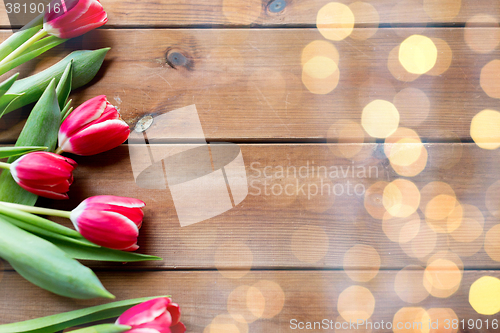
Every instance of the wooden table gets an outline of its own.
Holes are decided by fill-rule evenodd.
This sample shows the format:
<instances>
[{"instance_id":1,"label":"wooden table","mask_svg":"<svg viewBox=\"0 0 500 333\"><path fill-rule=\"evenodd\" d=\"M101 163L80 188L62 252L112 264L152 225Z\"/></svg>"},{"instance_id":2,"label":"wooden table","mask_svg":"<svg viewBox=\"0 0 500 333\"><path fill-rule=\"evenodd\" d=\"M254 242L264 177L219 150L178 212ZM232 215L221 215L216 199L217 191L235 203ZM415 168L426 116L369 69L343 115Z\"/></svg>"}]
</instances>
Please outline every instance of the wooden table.
<instances>
[{"instance_id":1,"label":"wooden table","mask_svg":"<svg viewBox=\"0 0 500 333\"><path fill-rule=\"evenodd\" d=\"M90 195L106 194L136 197L146 201L145 218L139 241L139 252L161 256L163 261L133 264L88 263L118 300L169 293L180 304L188 332L391 332L382 322L440 321L440 328L431 332L498 332L490 323L500 315L479 315L469 303L469 288L482 276L500 277L500 200L499 151L479 148L471 138L471 119L485 108L500 111L500 27L500 7L495 0L460 1L374 0L366 4L343 0L332 6L325 0L275 0L268 2L253 0L158 0L154 1L102 0L110 20L105 27L72 40L24 66L23 74L44 69L73 49L111 47L101 71L90 85L71 94L76 105L97 94L106 94L133 129L143 116L158 116L194 103L207 142L237 142L245 163L250 194L230 211L189 226L181 228L170 189L143 189L135 181L127 144L94 157L75 157L78 166L68 202L56 202L40 199L38 204L69 210ZM61 298L29 284L4 263L0 271L0 323L14 322L104 303L100 300L81 301ZM1 144L13 143L23 124L26 110L2 119ZM400 45L411 35L425 36L421 56L414 59L400 54ZM335 323L366 318L376 326L371 330L334 327ZM298 324L325 320L332 321L328 329L300 330ZM375 120L361 120L370 112L365 107L377 99L387 101L375 113ZM407 66L432 65L427 74L411 74L401 65L406 61ZM444 330L445 319L465 319L465 328ZM0 40L10 35L6 14L0 13ZM333 17L345 24L329 31L320 17ZM156 149L172 149L168 139L157 133ZM481 134L495 119L489 118L473 129ZM191 202L202 200L195 186L189 194ZM312 193L326 184L338 192ZM350 33L353 12L356 24L348 37L334 41ZM393 105L400 120L394 127ZM430 332L423 329L393 331L398 332ZM398 131L385 141L383 137L399 127ZM285 173L294 167L304 174ZM468 329L468 319L474 319L474 328ZM191 167L188 159L179 169ZM193 143L180 136L181 144ZM369 135L383 132L380 138ZM436 48L425 46L429 40Z\"/></svg>"}]
</instances>

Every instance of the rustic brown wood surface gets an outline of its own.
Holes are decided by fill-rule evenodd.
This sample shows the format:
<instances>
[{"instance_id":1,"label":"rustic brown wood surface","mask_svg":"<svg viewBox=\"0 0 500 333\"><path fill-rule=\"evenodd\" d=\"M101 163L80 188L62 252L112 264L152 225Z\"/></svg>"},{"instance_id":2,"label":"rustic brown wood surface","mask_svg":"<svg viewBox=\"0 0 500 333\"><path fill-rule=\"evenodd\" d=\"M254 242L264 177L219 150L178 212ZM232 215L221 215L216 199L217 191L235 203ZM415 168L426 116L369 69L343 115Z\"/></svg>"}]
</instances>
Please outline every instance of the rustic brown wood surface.
<instances>
[{"instance_id":1,"label":"rustic brown wood surface","mask_svg":"<svg viewBox=\"0 0 500 333\"><path fill-rule=\"evenodd\" d=\"M338 41L324 38L332 31L317 30L318 14L331 1L169 0L146 2L103 0L110 22L104 27L65 43L18 69L24 77L52 65L72 50L112 47L99 74L89 85L72 93L75 106L96 95L105 94L133 130L143 116L160 117L185 106L196 105L204 136L191 135L185 122L167 131L158 121L146 133L155 156L170 155L196 140L238 142L245 165L249 195L231 210L197 224L181 227L170 186L161 182L170 162L155 159L163 173L148 169L135 179L153 161L134 158L131 152L141 146L142 134L134 133L128 144L93 157L74 157L78 164L68 202L40 199L37 205L70 210L88 196L105 194L135 197L146 201L145 217L139 240L139 252L161 256L164 260L132 264L88 262L117 300L170 293L181 306L188 332L210 333L285 332L499 332L490 325L499 315L479 315L469 302L470 285L485 275L500 278L500 157L498 150L482 149L473 140L499 143L494 117L472 127L472 119L484 109L500 111L500 26L500 7L495 0L466 1L378 0L365 3L341 0L354 13L352 23L339 4L324 15L346 20L343 27L355 24L350 36ZM23 280L6 262L0 262L0 325L104 303L100 300L84 301L57 297ZM411 35L429 36L437 49L435 64L425 75L412 74L403 68L399 47ZM401 330L384 328L366 329L293 329L291 322L344 321L368 317L370 322L426 321L422 329ZM0 144L14 143L30 110L29 106L0 118ZM395 104L399 120L389 117L362 122L363 109L378 98ZM179 182L188 175L196 175L199 155L172 162L171 169L185 172L169 178ZM6 39L12 32L3 6L0 12L0 41ZM189 187L189 201L203 205L205 199L196 184ZM465 319L465 326L445 330L445 319ZM372 133L398 128L388 139L371 137ZM427 65L429 49L424 47L418 65ZM425 329L428 320L441 322L438 329ZM53 219L69 226L68 220Z\"/></svg>"}]
</instances>

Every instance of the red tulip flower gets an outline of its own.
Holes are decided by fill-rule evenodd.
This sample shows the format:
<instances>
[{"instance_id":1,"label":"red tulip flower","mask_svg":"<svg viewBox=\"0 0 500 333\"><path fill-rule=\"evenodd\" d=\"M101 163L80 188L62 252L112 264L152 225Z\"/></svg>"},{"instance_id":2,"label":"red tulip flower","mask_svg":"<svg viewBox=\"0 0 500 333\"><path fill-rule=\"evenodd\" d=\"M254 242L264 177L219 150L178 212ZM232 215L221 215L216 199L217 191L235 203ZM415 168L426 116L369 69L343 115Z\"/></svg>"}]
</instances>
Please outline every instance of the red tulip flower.
<instances>
[{"instance_id":1,"label":"red tulip flower","mask_svg":"<svg viewBox=\"0 0 500 333\"><path fill-rule=\"evenodd\" d=\"M65 39L76 37L103 25L107 22L107 15L101 4L98 0L53 0L48 6L48 10L44 15L44 21L43 28L48 34Z\"/></svg>"},{"instance_id":2,"label":"red tulip flower","mask_svg":"<svg viewBox=\"0 0 500 333\"><path fill-rule=\"evenodd\" d=\"M144 215L142 209L146 204L142 201L137 199L124 197L102 195L90 197L81 202L71 213L69 217L78 232L89 241L101 246L113 249L128 251L133 251L139 248L137 244L137 240Z\"/></svg>"},{"instance_id":3,"label":"red tulip flower","mask_svg":"<svg viewBox=\"0 0 500 333\"><path fill-rule=\"evenodd\" d=\"M58 136L59 144L58 152L68 152L85 156L97 154L109 150L118 146L128 139L130 132L129 126L122 120L117 109L108 102L105 95L100 95L87 101L74 110L63 122L60 128Z\"/></svg>"},{"instance_id":4,"label":"red tulip flower","mask_svg":"<svg viewBox=\"0 0 500 333\"><path fill-rule=\"evenodd\" d=\"M181 315L179 305L172 302L171 298L164 298L156 298L137 305L127 310L120 316L116 322L116 324L121 325L132 326L131 330L124 332L127 333L184 333L186 330L184 324L179 321Z\"/></svg>"},{"instance_id":5,"label":"red tulip flower","mask_svg":"<svg viewBox=\"0 0 500 333\"><path fill-rule=\"evenodd\" d=\"M9 166L12 176L19 186L28 191L37 195L53 199L67 199L69 188L73 181L73 177L72 173L77 163L71 159L53 153L40 151L30 153L22 156Z\"/></svg>"}]
</instances>

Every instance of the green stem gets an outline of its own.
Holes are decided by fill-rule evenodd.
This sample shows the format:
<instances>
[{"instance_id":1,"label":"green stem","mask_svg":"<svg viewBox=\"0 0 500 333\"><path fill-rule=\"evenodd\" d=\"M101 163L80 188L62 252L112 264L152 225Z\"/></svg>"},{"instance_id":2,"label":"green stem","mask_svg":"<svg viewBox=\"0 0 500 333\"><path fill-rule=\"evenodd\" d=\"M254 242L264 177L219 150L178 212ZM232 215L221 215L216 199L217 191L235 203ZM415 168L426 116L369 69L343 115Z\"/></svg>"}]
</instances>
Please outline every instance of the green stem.
<instances>
[{"instance_id":1,"label":"green stem","mask_svg":"<svg viewBox=\"0 0 500 333\"><path fill-rule=\"evenodd\" d=\"M64 151L59 147L55 150L55 153L61 155Z\"/></svg>"},{"instance_id":2,"label":"green stem","mask_svg":"<svg viewBox=\"0 0 500 333\"><path fill-rule=\"evenodd\" d=\"M10 163L0 162L0 168L10 170L11 163L10 165Z\"/></svg>"},{"instance_id":3,"label":"green stem","mask_svg":"<svg viewBox=\"0 0 500 333\"><path fill-rule=\"evenodd\" d=\"M23 52L37 41L47 35L48 34L43 28L25 42L17 48L1 61L0 62L0 66L4 65L5 64L14 59L23 53Z\"/></svg>"},{"instance_id":4,"label":"green stem","mask_svg":"<svg viewBox=\"0 0 500 333\"><path fill-rule=\"evenodd\" d=\"M46 215L62 217L66 218L70 218L71 211L65 211L53 209L31 206L24 205L12 203L0 201L0 205L6 206L12 208L26 212L35 214L39 214Z\"/></svg>"}]
</instances>

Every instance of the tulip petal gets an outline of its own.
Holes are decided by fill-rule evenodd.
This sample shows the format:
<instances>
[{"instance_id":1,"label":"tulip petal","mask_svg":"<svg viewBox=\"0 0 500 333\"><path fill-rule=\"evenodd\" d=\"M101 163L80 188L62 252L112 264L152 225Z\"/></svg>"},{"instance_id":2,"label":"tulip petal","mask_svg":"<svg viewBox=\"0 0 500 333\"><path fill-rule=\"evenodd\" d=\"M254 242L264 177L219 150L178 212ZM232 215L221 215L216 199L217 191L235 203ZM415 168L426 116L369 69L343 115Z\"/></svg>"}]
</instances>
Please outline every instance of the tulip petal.
<instances>
[{"instance_id":1,"label":"tulip petal","mask_svg":"<svg viewBox=\"0 0 500 333\"><path fill-rule=\"evenodd\" d=\"M96 244L106 247L119 250L129 248L137 243L138 231L137 225L127 218L117 213L110 211L97 211L87 209L81 212L72 211L70 218L78 231L87 239Z\"/></svg>"},{"instance_id":2,"label":"tulip petal","mask_svg":"<svg viewBox=\"0 0 500 333\"><path fill-rule=\"evenodd\" d=\"M105 203L111 205L115 206L119 206L131 208L141 208L145 207L145 203L140 200L135 198L115 196L109 195L99 195L97 196L90 197L85 200L88 205L99 204Z\"/></svg>"},{"instance_id":3,"label":"tulip petal","mask_svg":"<svg viewBox=\"0 0 500 333\"><path fill-rule=\"evenodd\" d=\"M175 303L171 303L167 305L167 310L170 314L172 319L172 326L177 324L180 321L181 313L179 305Z\"/></svg>"},{"instance_id":4,"label":"tulip petal","mask_svg":"<svg viewBox=\"0 0 500 333\"><path fill-rule=\"evenodd\" d=\"M186 328L184 324L181 322L180 322L175 325L170 327L170 329L171 333L182 333L186 332Z\"/></svg>"},{"instance_id":5,"label":"tulip petal","mask_svg":"<svg viewBox=\"0 0 500 333\"><path fill-rule=\"evenodd\" d=\"M28 185L22 183L18 183L18 185L27 191L40 196L52 199L61 200L68 199L68 195L65 193L59 193L54 191L46 190L38 188L27 186Z\"/></svg>"},{"instance_id":6,"label":"tulip petal","mask_svg":"<svg viewBox=\"0 0 500 333\"><path fill-rule=\"evenodd\" d=\"M70 152L78 155L87 156L97 154L109 150L118 146L127 140L130 133L130 130L127 124L121 120L108 120L91 126L90 126L71 137L62 145L59 146L63 151Z\"/></svg>"},{"instance_id":7,"label":"tulip petal","mask_svg":"<svg viewBox=\"0 0 500 333\"><path fill-rule=\"evenodd\" d=\"M169 298L162 297L162 298L153 299L137 305L131 308L126 311L118 318L117 323L121 325L136 326L144 324L152 321L158 317L166 311L167 305L171 302Z\"/></svg>"},{"instance_id":8,"label":"tulip petal","mask_svg":"<svg viewBox=\"0 0 500 333\"><path fill-rule=\"evenodd\" d=\"M68 116L61 125L58 136L59 146L62 147L69 137L73 135L79 131L82 127L91 122L97 119L101 116L105 109L106 105L106 95L100 95L88 100L82 104L78 107L71 113Z\"/></svg>"},{"instance_id":9,"label":"tulip petal","mask_svg":"<svg viewBox=\"0 0 500 333\"><path fill-rule=\"evenodd\" d=\"M152 328L135 328L125 332L126 333L162 333L157 330Z\"/></svg>"}]
</instances>

